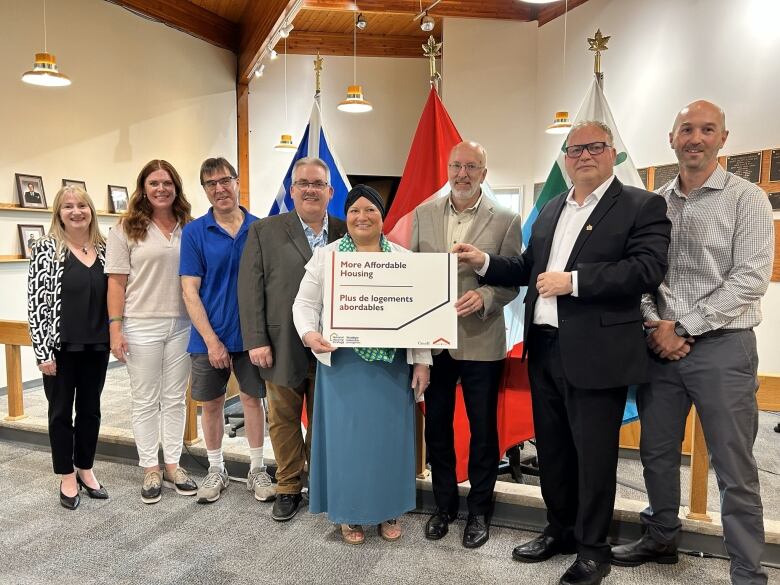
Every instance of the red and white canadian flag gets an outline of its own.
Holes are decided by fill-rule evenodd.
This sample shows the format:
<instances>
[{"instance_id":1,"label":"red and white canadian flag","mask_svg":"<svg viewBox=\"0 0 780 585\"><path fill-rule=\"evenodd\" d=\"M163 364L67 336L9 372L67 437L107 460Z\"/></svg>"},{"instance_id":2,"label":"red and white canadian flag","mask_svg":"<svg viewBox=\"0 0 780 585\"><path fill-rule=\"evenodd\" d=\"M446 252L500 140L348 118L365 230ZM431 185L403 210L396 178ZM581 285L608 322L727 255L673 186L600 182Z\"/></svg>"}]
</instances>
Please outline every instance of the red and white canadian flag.
<instances>
[{"instance_id":1,"label":"red and white canadian flag","mask_svg":"<svg viewBox=\"0 0 780 585\"><path fill-rule=\"evenodd\" d=\"M384 230L387 237L395 243L408 248L411 240L414 209L421 204L440 196L449 193L447 170L448 157L453 147L463 141L440 99L437 92L432 88L419 122L396 195L384 221Z\"/></svg>"}]
</instances>

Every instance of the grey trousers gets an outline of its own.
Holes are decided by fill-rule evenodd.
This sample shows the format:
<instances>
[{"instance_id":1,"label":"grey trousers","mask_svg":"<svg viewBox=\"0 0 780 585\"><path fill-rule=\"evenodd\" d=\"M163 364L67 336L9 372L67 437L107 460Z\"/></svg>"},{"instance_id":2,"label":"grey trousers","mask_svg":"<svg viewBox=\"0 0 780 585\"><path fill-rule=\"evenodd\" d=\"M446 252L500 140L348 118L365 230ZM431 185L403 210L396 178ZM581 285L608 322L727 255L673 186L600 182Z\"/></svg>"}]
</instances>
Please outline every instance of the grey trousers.
<instances>
[{"instance_id":1,"label":"grey trousers","mask_svg":"<svg viewBox=\"0 0 780 585\"><path fill-rule=\"evenodd\" d=\"M739 331L716 337L697 339L688 356L678 361L652 359L650 384L639 388L637 401L641 424L640 451L650 506L641 513L643 526L650 536L662 543L677 542L681 523L679 517L681 448L686 418L692 403L696 406L719 487L725 547L731 560L730 572L733 585L766 585L768 577L760 562L764 546L763 512L756 464L752 451L758 428L758 414L755 394L758 388L756 339L753 331Z\"/></svg>"}]
</instances>

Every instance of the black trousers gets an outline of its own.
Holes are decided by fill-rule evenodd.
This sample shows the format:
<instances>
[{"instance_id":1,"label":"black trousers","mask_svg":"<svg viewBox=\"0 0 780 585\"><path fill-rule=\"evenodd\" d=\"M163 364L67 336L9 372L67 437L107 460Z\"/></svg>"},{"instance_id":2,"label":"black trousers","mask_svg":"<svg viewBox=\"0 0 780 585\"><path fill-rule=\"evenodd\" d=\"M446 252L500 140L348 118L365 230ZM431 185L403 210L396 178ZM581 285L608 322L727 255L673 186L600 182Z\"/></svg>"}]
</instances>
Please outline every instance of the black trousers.
<instances>
[{"instance_id":1,"label":"black trousers","mask_svg":"<svg viewBox=\"0 0 780 585\"><path fill-rule=\"evenodd\" d=\"M453 422L455 406L455 390L457 382L460 377L471 436L470 441L468 471L471 488L467 498L469 514L490 515L499 459L497 420L497 402L499 385L503 371L504 360L492 361L466 361L454 360L446 350L434 357L429 386L424 395L426 408L425 437L432 474L432 485L437 508L453 515L457 514L459 502L457 488Z\"/></svg>"},{"instance_id":2,"label":"black trousers","mask_svg":"<svg viewBox=\"0 0 780 585\"><path fill-rule=\"evenodd\" d=\"M620 429L627 395L627 387L596 389L575 388L566 380L563 370L557 333L532 327L529 336L529 373L542 495L548 511L545 535L576 543L579 558L605 562L610 561L610 549L607 538L614 507Z\"/></svg>"},{"instance_id":3,"label":"black trousers","mask_svg":"<svg viewBox=\"0 0 780 585\"><path fill-rule=\"evenodd\" d=\"M91 469L93 465L101 420L100 399L104 384L109 356L109 351L96 351L68 352L55 352L57 372L55 376L43 376L44 389L48 402L49 437L52 451L53 469L56 474L68 474L74 472L74 466L81 469ZM75 403L75 421L72 417Z\"/></svg>"}]
</instances>

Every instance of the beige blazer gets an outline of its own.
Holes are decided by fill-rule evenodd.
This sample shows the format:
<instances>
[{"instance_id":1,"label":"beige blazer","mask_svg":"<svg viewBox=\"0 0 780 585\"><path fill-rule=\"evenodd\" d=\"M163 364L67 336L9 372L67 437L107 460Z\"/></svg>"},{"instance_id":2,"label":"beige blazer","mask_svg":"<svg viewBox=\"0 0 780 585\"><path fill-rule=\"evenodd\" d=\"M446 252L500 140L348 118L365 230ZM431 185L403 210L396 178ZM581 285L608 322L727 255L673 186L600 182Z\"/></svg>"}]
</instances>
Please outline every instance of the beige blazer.
<instances>
[{"instance_id":1,"label":"beige blazer","mask_svg":"<svg viewBox=\"0 0 780 585\"><path fill-rule=\"evenodd\" d=\"M503 307L517 296L520 288L482 285L478 284L477 275L470 267L460 265L458 275L458 292L459 296L470 290L476 290L483 296L484 306L482 311L460 318L458 322L458 349L448 350L453 358L459 360L492 361L503 359L506 355L506 329ZM522 250L521 217L503 208L484 196L463 242L472 244L487 253L509 256L518 256ZM446 240L449 197L441 197L416 208L414 215L411 250L417 252L448 252L450 248Z\"/></svg>"},{"instance_id":2,"label":"beige blazer","mask_svg":"<svg viewBox=\"0 0 780 585\"><path fill-rule=\"evenodd\" d=\"M292 306L305 272L304 268L312 254L299 217L295 211L261 219L250 226L246 244L241 259L238 282L238 294L241 328L245 351L270 344L273 352L273 367L258 369L262 378L280 386L295 388L301 384L307 375L312 357L308 349L303 346L293 323ZM329 215L328 238L331 242L343 236L345 232L345 222Z\"/></svg>"}]
</instances>

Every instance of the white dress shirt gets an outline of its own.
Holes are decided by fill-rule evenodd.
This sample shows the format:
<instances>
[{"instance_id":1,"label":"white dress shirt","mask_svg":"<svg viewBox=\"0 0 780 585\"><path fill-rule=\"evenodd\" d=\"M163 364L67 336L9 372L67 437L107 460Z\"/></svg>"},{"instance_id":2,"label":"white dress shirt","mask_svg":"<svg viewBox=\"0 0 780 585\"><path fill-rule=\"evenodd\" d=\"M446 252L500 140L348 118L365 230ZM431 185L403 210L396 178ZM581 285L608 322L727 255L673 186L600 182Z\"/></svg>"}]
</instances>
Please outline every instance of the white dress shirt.
<instances>
[{"instance_id":1,"label":"white dress shirt","mask_svg":"<svg viewBox=\"0 0 780 585\"><path fill-rule=\"evenodd\" d=\"M614 174L586 197L580 206L574 199L574 186L570 189L556 227L554 235L546 272L560 272L564 270L580 232L586 227L586 223L592 212L615 178ZM540 296L535 303L533 322L534 324L558 327L557 296L544 298ZM578 288L577 271L572 271L572 296L578 296ZM489 265L489 255L486 255L486 261L480 269L476 271L480 276L484 276ZM529 283L529 286L536 286L536 283Z\"/></svg>"}]
</instances>

